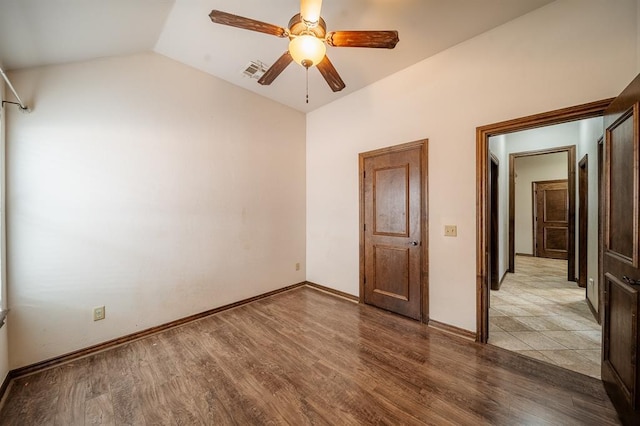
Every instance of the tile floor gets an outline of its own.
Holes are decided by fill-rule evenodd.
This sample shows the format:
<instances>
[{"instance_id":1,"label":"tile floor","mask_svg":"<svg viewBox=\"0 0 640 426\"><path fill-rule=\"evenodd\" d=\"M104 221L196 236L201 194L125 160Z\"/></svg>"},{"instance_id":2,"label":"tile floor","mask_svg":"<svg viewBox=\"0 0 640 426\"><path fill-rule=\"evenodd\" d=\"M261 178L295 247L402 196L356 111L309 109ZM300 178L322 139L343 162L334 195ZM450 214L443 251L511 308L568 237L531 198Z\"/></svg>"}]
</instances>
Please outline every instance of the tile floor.
<instances>
[{"instance_id":1,"label":"tile floor","mask_svg":"<svg viewBox=\"0 0 640 426\"><path fill-rule=\"evenodd\" d=\"M585 300L585 290L566 280L567 261L532 257L516 256L515 274L507 274L499 291L492 291L490 296L489 343L534 358L600 379L601 328L593 316Z\"/></svg>"}]
</instances>

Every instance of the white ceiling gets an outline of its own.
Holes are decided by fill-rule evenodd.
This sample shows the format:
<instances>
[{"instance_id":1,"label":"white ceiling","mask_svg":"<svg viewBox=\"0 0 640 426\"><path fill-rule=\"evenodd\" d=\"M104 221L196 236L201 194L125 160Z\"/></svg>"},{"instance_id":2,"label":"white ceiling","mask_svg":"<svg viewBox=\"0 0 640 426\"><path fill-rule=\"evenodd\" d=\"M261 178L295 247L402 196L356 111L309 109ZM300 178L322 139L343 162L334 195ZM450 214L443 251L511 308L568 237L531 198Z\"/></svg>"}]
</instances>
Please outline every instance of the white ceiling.
<instances>
[{"instance_id":1,"label":"white ceiling","mask_svg":"<svg viewBox=\"0 0 640 426\"><path fill-rule=\"evenodd\" d=\"M553 1L549 0L324 0L321 12L329 30L399 30L400 41L395 49L328 48L328 55L346 84L346 89L338 93L332 92L316 69L309 69L310 104L305 104L305 70L294 62L269 86L261 86L254 80L243 76L241 72L251 60L260 60L270 66L287 48L287 39L211 23L208 15L213 8L285 27L291 17L299 11L299 0L0 0L0 62L8 70L140 52L154 51L304 112L315 109L457 44Z\"/></svg>"}]
</instances>

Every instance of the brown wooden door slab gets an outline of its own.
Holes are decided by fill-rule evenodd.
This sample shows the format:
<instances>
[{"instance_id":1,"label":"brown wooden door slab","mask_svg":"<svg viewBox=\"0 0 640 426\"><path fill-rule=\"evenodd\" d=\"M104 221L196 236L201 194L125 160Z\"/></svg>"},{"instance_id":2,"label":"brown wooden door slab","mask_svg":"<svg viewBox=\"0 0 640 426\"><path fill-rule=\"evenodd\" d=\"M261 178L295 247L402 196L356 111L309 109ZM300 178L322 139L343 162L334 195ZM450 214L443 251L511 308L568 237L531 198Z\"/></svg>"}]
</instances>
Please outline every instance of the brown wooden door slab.
<instances>
[{"instance_id":1,"label":"brown wooden door slab","mask_svg":"<svg viewBox=\"0 0 640 426\"><path fill-rule=\"evenodd\" d=\"M375 152L362 158L363 229L364 269L364 302L418 320L422 319L421 303L422 299L423 263L422 247L423 231L423 151L424 145L411 145L397 150Z\"/></svg>"},{"instance_id":2,"label":"brown wooden door slab","mask_svg":"<svg viewBox=\"0 0 640 426\"><path fill-rule=\"evenodd\" d=\"M588 156L586 153L579 163L578 168L578 201L579 205L578 218L578 277L577 281L579 286L585 288L587 287L588 259L588 204L589 200L588 195Z\"/></svg>"},{"instance_id":3,"label":"brown wooden door slab","mask_svg":"<svg viewBox=\"0 0 640 426\"><path fill-rule=\"evenodd\" d=\"M569 246L569 203L568 180L533 182L534 204L535 253L537 257L560 259L567 259Z\"/></svg>"},{"instance_id":4,"label":"brown wooden door slab","mask_svg":"<svg viewBox=\"0 0 640 426\"><path fill-rule=\"evenodd\" d=\"M640 75L616 98L605 112L604 229L604 248L603 265L604 279L602 379L612 400L627 424L640 424L640 376L638 354L638 310L640 285L639 240L638 229L640 218L638 209L639 173L639 155L638 151L639 135L638 121L640 117Z\"/></svg>"}]
</instances>

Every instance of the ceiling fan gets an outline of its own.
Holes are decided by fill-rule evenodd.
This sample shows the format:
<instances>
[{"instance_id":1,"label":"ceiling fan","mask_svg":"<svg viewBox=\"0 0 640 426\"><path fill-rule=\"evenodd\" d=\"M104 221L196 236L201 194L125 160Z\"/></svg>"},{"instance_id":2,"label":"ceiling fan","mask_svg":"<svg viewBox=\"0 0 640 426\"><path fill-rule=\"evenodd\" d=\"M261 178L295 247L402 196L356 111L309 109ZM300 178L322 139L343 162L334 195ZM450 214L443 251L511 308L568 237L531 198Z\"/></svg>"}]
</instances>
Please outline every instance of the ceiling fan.
<instances>
[{"instance_id":1,"label":"ceiling fan","mask_svg":"<svg viewBox=\"0 0 640 426\"><path fill-rule=\"evenodd\" d=\"M289 38L289 48L265 73L257 82L261 85L270 85L293 60L307 69L316 66L332 90L337 92L347 87L326 55L326 44L333 47L350 47L383 48L393 49L399 41L398 31L338 31L326 32L326 24L320 15L322 0L301 0L301 11L291 18L286 28L217 10L212 10L209 16L214 23L260 32L284 38Z\"/></svg>"}]
</instances>

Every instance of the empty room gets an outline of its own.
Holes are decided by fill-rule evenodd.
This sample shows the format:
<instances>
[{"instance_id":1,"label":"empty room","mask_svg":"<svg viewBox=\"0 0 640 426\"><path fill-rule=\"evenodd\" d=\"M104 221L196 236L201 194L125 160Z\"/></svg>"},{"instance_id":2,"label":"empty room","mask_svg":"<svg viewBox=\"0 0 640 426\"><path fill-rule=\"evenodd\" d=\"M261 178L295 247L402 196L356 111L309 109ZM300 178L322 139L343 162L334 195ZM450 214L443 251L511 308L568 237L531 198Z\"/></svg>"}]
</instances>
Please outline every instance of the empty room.
<instances>
[{"instance_id":1,"label":"empty room","mask_svg":"<svg viewBox=\"0 0 640 426\"><path fill-rule=\"evenodd\" d=\"M640 282L640 128L640 0L459 0L324 0L0 0L0 265L0 425L167 424L640 424L639 296ZM516 148L517 133L554 125L571 126L574 136L553 142L563 153L566 226L548 222L538 241L567 252L553 277L543 265L529 281L540 288L518 287L522 263L537 259L531 242L512 248L509 181L523 166L508 167L512 153L540 154L551 145L544 140ZM569 347L564 322L534 319L536 308L517 305L542 301L554 307L547 317L566 312L594 323L587 337L600 340L586 349ZM573 350L591 364L571 369L566 354ZM546 291L562 285L574 292L557 297ZM530 213L521 229L535 230ZM526 180L525 196L531 198L531 183ZM507 329L518 322L528 329Z\"/></svg>"}]
</instances>

